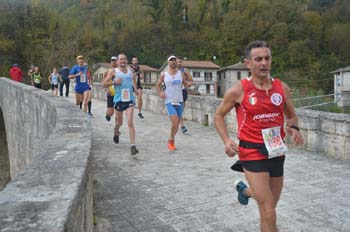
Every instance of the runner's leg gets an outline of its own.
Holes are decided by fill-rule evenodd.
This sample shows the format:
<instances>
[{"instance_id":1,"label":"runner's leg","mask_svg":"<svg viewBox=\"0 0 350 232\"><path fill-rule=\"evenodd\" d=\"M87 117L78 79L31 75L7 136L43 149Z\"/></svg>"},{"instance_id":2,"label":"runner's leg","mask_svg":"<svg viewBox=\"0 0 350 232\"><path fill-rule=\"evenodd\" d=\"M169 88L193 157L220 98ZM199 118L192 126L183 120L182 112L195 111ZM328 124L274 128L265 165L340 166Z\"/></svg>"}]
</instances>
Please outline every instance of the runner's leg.
<instances>
[{"instance_id":1,"label":"runner's leg","mask_svg":"<svg viewBox=\"0 0 350 232\"><path fill-rule=\"evenodd\" d=\"M89 95L88 92L90 91L85 91L83 94L83 108L84 112L86 112L87 114L88 108L88 99Z\"/></svg>"},{"instance_id":2,"label":"runner's leg","mask_svg":"<svg viewBox=\"0 0 350 232\"><path fill-rule=\"evenodd\" d=\"M276 219L276 211L275 209L276 205L276 201L270 185L271 181L270 174L267 172L251 172L244 169L246 178L250 186L249 190L248 190L251 195L257 202L259 208L260 216L260 222L261 232L277 232Z\"/></svg>"},{"instance_id":3,"label":"runner's leg","mask_svg":"<svg viewBox=\"0 0 350 232\"><path fill-rule=\"evenodd\" d=\"M172 124L171 129L170 135L170 139L175 139L175 136L178 130L179 124L179 120L178 115L171 115L170 118Z\"/></svg>"},{"instance_id":4,"label":"runner's leg","mask_svg":"<svg viewBox=\"0 0 350 232\"><path fill-rule=\"evenodd\" d=\"M143 105L142 98L142 90L140 87L139 92L137 96L138 102L138 107L139 115L141 113L142 109L142 103Z\"/></svg>"},{"instance_id":5,"label":"runner's leg","mask_svg":"<svg viewBox=\"0 0 350 232\"><path fill-rule=\"evenodd\" d=\"M128 122L129 133L130 141L131 144L135 144L135 129L133 119L134 111L134 107L129 107L128 109L127 107L126 114Z\"/></svg>"}]
</instances>

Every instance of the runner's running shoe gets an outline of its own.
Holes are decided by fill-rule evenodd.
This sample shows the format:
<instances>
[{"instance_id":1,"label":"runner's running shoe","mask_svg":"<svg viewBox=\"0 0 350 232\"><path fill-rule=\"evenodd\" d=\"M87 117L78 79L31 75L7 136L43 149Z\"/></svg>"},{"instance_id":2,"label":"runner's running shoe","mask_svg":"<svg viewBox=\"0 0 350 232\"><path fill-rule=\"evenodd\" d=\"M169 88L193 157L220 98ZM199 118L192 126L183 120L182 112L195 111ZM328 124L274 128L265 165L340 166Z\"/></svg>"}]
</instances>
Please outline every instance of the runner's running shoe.
<instances>
[{"instance_id":1,"label":"runner's running shoe","mask_svg":"<svg viewBox=\"0 0 350 232\"><path fill-rule=\"evenodd\" d=\"M131 149L131 155L136 155L138 152L139 154L139 152L134 144L133 146L132 144Z\"/></svg>"},{"instance_id":2,"label":"runner's running shoe","mask_svg":"<svg viewBox=\"0 0 350 232\"><path fill-rule=\"evenodd\" d=\"M238 201L243 205L247 205L249 201L249 197L245 195L245 191L247 187L247 186L244 182L237 180L234 184L238 193Z\"/></svg>"},{"instance_id":3,"label":"runner's running shoe","mask_svg":"<svg viewBox=\"0 0 350 232\"><path fill-rule=\"evenodd\" d=\"M176 150L176 148L174 144L174 140L169 139L168 142L168 148L171 152L172 151Z\"/></svg>"}]
</instances>

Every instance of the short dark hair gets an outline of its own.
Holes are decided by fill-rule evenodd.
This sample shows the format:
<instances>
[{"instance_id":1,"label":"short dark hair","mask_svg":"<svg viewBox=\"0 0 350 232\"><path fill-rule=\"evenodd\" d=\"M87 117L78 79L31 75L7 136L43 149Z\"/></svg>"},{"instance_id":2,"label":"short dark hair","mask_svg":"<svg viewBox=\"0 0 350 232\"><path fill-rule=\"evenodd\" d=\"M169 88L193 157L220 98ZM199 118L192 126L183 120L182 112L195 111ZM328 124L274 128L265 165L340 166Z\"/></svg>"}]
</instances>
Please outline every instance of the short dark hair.
<instances>
[{"instance_id":1,"label":"short dark hair","mask_svg":"<svg viewBox=\"0 0 350 232\"><path fill-rule=\"evenodd\" d=\"M246 48L244 53L244 57L247 59L250 59L251 57L251 50L254 48L269 48L270 50L270 46L269 46L266 41L256 40L257 41L253 41L248 44Z\"/></svg>"},{"instance_id":2,"label":"short dark hair","mask_svg":"<svg viewBox=\"0 0 350 232\"><path fill-rule=\"evenodd\" d=\"M183 56L177 56L176 55L177 59L183 60Z\"/></svg>"},{"instance_id":3,"label":"short dark hair","mask_svg":"<svg viewBox=\"0 0 350 232\"><path fill-rule=\"evenodd\" d=\"M119 53L117 57L117 60L119 60L120 56L123 55L127 58L126 54L124 53Z\"/></svg>"}]
</instances>

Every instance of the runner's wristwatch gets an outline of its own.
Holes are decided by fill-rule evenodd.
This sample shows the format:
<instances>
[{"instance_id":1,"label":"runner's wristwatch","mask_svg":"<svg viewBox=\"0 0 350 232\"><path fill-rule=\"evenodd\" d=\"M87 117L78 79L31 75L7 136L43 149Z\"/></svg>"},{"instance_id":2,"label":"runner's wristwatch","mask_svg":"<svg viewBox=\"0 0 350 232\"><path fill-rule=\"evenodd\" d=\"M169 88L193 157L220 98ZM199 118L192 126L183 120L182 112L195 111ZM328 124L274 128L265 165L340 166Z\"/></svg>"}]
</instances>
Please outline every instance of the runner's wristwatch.
<instances>
[{"instance_id":1,"label":"runner's wristwatch","mask_svg":"<svg viewBox=\"0 0 350 232\"><path fill-rule=\"evenodd\" d=\"M300 131L300 128L299 127L295 125L293 125L289 126L289 127L294 129L298 131Z\"/></svg>"}]
</instances>

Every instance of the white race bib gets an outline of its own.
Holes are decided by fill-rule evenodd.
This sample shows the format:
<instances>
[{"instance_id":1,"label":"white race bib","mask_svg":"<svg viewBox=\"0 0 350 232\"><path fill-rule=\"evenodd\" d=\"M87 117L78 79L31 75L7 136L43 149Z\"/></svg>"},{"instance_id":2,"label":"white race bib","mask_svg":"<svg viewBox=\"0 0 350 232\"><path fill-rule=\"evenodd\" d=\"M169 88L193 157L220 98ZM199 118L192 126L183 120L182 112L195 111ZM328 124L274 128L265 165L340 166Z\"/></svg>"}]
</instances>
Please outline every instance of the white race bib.
<instances>
[{"instance_id":1,"label":"white race bib","mask_svg":"<svg viewBox=\"0 0 350 232\"><path fill-rule=\"evenodd\" d=\"M172 100L171 105L174 105L179 106L181 104L177 101L173 101Z\"/></svg>"},{"instance_id":2,"label":"white race bib","mask_svg":"<svg viewBox=\"0 0 350 232\"><path fill-rule=\"evenodd\" d=\"M80 76L80 82L84 82L85 84L86 80L86 74L82 73Z\"/></svg>"},{"instance_id":3,"label":"white race bib","mask_svg":"<svg viewBox=\"0 0 350 232\"><path fill-rule=\"evenodd\" d=\"M278 127L267 128L262 130L262 133L265 145L268 152L268 158L270 159L276 157L285 155L285 154L288 150L286 145L285 145L281 136L281 128L277 126Z\"/></svg>"},{"instance_id":4,"label":"white race bib","mask_svg":"<svg viewBox=\"0 0 350 232\"><path fill-rule=\"evenodd\" d=\"M122 102L129 102L131 98L130 97L130 90L128 89L122 89L121 92Z\"/></svg>"}]
</instances>

